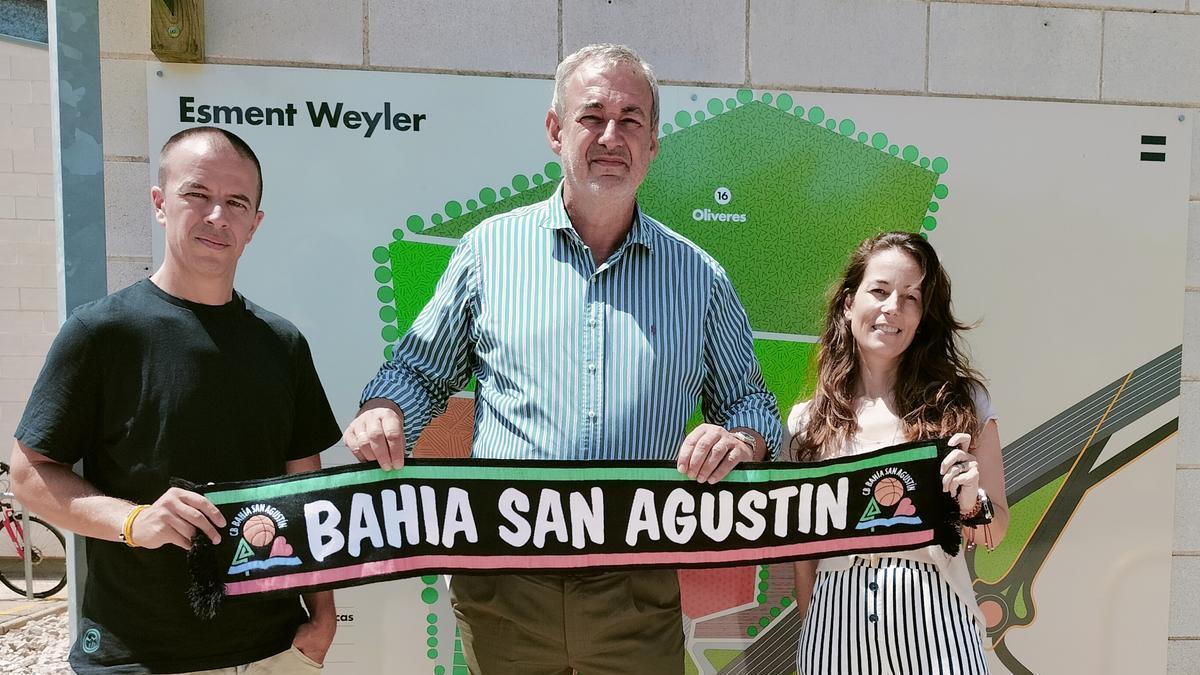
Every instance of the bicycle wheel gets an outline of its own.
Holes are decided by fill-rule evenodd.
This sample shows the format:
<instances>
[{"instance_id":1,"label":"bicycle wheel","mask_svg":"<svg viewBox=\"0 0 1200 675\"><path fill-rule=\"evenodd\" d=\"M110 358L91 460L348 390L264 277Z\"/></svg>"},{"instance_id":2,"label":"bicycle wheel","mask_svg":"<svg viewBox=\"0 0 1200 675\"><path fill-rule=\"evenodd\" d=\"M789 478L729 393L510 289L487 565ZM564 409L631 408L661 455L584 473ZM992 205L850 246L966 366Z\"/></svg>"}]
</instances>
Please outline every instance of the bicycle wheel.
<instances>
[{"instance_id":1,"label":"bicycle wheel","mask_svg":"<svg viewBox=\"0 0 1200 675\"><path fill-rule=\"evenodd\" d=\"M26 521L23 514L14 513L10 528L20 525L24 535L25 551L30 555L32 563L32 585L35 598L46 598L56 593L66 585L66 556L65 539L57 529L33 515ZM19 554L15 543L6 528L0 527L0 583L22 596L26 595L24 559Z\"/></svg>"}]
</instances>

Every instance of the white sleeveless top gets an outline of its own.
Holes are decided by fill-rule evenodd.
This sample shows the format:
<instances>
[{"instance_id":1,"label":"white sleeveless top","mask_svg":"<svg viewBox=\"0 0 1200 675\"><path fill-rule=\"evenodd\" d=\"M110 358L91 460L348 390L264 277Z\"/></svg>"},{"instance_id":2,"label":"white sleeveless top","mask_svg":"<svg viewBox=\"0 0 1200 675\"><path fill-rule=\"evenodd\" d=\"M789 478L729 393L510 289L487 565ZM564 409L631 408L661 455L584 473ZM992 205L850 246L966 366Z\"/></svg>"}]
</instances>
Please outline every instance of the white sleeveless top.
<instances>
[{"instance_id":1,"label":"white sleeveless top","mask_svg":"<svg viewBox=\"0 0 1200 675\"><path fill-rule=\"evenodd\" d=\"M908 551L891 552L884 554L864 554L843 556L821 559L818 564L818 573L850 569L856 559L868 560L872 565L883 555L890 557L908 559L935 565L960 598L972 612L975 617L982 636L986 623L975 596L965 558L961 555L950 557L938 544ZM791 450L793 438L802 433L807 420L806 412L809 402L805 401L794 406L788 416L786 431L780 457L792 461ZM860 441L857 437L849 442L845 452L833 456L857 455L887 446L908 442L908 438L898 437L894 440L874 441ZM981 430L990 420L997 419L997 415L985 391L978 389L974 393L974 402Z\"/></svg>"}]
</instances>

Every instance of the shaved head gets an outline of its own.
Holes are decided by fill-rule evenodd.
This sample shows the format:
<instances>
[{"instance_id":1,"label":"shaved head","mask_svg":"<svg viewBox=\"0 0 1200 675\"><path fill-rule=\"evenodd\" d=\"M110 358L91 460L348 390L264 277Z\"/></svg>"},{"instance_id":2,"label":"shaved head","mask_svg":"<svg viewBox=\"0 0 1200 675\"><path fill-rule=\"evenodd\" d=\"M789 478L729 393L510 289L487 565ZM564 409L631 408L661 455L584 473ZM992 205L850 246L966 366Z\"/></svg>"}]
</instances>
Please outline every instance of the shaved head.
<instances>
[{"instance_id":1,"label":"shaved head","mask_svg":"<svg viewBox=\"0 0 1200 675\"><path fill-rule=\"evenodd\" d=\"M254 165L257 177L257 189L255 197L255 209L261 204L263 185L261 165L255 153L246 142L234 133L217 127L207 126L199 126L182 130L169 138L160 151L158 181L160 185L165 187L169 177L168 169L172 152L179 144L194 138L206 138L215 143L224 143L230 147L240 156L249 161Z\"/></svg>"}]
</instances>

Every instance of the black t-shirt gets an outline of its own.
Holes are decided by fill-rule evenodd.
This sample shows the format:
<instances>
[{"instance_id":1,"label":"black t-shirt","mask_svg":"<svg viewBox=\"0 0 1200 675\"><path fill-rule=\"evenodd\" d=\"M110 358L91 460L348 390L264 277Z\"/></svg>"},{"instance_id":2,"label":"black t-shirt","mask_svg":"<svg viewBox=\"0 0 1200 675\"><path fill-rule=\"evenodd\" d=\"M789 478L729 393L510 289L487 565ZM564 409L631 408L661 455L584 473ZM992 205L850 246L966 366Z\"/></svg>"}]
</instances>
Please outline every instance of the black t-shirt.
<instances>
[{"instance_id":1,"label":"black t-shirt","mask_svg":"<svg viewBox=\"0 0 1200 675\"><path fill-rule=\"evenodd\" d=\"M292 323L235 295L231 302L221 306L201 305L173 297L147 279L75 311L55 339L15 435L22 442L53 460L70 464L82 459L85 477L102 492L138 503L152 504L168 487L171 476L199 483L265 478L284 474L286 461L312 456L335 443L340 433L303 337ZM307 619L298 598L227 601L214 620L196 619L185 596L188 580L185 552L174 545L151 550L100 540L87 540L88 573L78 640L71 651L70 664L80 673L178 672L226 667L255 661L287 649L298 625Z\"/></svg>"}]
</instances>

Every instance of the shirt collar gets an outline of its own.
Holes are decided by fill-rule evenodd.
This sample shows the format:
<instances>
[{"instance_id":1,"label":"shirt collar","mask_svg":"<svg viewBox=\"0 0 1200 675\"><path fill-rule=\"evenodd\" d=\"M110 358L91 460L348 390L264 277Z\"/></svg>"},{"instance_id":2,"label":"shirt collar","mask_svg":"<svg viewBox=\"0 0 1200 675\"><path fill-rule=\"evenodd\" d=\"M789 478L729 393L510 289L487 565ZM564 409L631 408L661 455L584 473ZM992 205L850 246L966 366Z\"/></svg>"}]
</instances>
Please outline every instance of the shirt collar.
<instances>
[{"instance_id":1,"label":"shirt collar","mask_svg":"<svg viewBox=\"0 0 1200 675\"><path fill-rule=\"evenodd\" d=\"M653 249L653 237L655 226L652 220L643 214L639 204L635 203L635 207L632 226L622 246L632 244L640 245L652 253ZM548 202L547 214L542 223L543 227L556 230L572 228L563 200L563 185L561 181Z\"/></svg>"}]
</instances>

